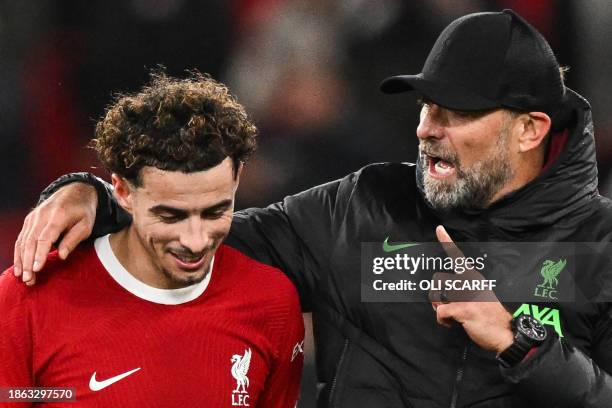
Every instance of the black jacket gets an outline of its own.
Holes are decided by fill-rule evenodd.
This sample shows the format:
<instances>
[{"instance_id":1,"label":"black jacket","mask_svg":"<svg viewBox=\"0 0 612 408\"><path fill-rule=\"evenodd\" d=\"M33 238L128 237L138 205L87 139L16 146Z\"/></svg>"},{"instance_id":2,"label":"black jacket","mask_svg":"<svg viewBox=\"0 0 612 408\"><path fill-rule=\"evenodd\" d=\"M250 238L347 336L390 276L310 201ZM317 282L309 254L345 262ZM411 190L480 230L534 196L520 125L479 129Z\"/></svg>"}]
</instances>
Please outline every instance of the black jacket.
<instances>
[{"instance_id":1,"label":"black jacket","mask_svg":"<svg viewBox=\"0 0 612 408\"><path fill-rule=\"evenodd\" d=\"M510 369L501 369L492 353L483 350L471 342L461 327L449 329L438 326L430 303L361 303L360 254L362 242L382 242L389 234L396 241L436 242L434 227L442 223L456 241L570 241L609 242L612 236L612 203L598 194L594 139L590 108L584 99L571 92L572 113L569 119L569 138L562 153L538 178L484 210L441 214L431 209L423 200L419 180L419 169L409 164L377 164L368 166L340 180L310 189L264 209L250 209L236 213L228 244L261 261L277 266L286 272L298 288L304 309L313 311L318 381L321 386L317 406L324 407L612 407L612 311L606 302L584 302L535 305L542 310L557 310L565 337L550 336L531 358ZM107 194L103 194L94 233L100 235L128 221ZM586 267L582 278L588 283L597 280L597 290L608 291L612 286L612 271ZM86 179L95 184L101 194L107 192L106 187L90 176L81 174L61 178L46 193L69 181Z\"/></svg>"}]
</instances>

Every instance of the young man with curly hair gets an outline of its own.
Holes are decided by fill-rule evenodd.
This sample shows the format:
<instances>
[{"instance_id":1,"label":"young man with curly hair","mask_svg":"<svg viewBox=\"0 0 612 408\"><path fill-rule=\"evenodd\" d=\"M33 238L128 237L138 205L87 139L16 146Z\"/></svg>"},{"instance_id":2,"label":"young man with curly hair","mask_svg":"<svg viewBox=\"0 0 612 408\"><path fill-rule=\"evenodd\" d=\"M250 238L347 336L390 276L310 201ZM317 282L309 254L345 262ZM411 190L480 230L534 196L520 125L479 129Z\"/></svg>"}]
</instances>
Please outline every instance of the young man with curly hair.
<instances>
[{"instance_id":1,"label":"young man with curly hair","mask_svg":"<svg viewBox=\"0 0 612 408\"><path fill-rule=\"evenodd\" d=\"M243 163L254 149L256 129L241 106L221 83L195 72L188 79L180 80L154 73L151 83L137 94L118 97L97 125L92 145L104 166L111 172L115 198L134 221L128 227L79 247L69 262L60 262L56 252L46 261L54 279L41 279L36 288L26 288L6 272L0 279L1 356L0 386L74 388L79 406L181 406L250 406L283 407L296 405L302 365L301 346L304 331L296 289L281 271L253 260L222 243L231 226L236 191Z\"/></svg>"}]
</instances>

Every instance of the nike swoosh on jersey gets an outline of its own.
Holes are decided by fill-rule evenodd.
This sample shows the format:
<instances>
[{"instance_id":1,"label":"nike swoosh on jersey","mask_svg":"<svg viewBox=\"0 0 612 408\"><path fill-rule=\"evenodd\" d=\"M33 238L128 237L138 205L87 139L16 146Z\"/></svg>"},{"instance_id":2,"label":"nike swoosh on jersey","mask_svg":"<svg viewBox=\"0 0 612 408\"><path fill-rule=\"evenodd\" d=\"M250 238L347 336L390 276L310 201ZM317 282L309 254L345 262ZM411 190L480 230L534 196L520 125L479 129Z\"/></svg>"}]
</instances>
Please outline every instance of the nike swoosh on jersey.
<instances>
[{"instance_id":1,"label":"nike swoosh on jersey","mask_svg":"<svg viewBox=\"0 0 612 408\"><path fill-rule=\"evenodd\" d=\"M389 243L388 242L389 237L387 237L383 243L383 251L386 252L393 252L402 249L410 247L419 245L419 243L399 243L395 244Z\"/></svg>"},{"instance_id":2,"label":"nike swoosh on jersey","mask_svg":"<svg viewBox=\"0 0 612 408\"><path fill-rule=\"evenodd\" d=\"M103 381L96 381L96 372L94 372L90 380L89 385L90 390L95 391L93 392L99 391L119 381L141 369L140 367L129 371L110 378Z\"/></svg>"}]
</instances>

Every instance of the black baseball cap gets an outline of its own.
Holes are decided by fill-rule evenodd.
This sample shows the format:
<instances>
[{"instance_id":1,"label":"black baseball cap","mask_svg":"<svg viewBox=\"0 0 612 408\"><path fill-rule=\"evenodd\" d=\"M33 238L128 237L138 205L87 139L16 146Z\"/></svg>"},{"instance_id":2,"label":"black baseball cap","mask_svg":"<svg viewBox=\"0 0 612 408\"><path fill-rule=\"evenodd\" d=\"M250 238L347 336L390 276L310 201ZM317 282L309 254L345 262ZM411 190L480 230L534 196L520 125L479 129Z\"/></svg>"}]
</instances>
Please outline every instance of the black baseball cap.
<instances>
[{"instance_id":1,"label":"black baseball cap","mask_svg":"<svg viewBox=\"0 0 612 408\"><path fill-rule=\"evenodd\" d=\"M384 93L397 93L414 90L438 105L454 110L477 111L503 107L527 111L541 111L553 116L564 100L565 90L559 69L559 65L548 43L537 30L512 10L507 9L500 12L486 12L470 14L456 19L445 28L436 41L426 60L421 73L414 75L400 75L385 79L380 86Z\"/></svg>"}]
</instances>

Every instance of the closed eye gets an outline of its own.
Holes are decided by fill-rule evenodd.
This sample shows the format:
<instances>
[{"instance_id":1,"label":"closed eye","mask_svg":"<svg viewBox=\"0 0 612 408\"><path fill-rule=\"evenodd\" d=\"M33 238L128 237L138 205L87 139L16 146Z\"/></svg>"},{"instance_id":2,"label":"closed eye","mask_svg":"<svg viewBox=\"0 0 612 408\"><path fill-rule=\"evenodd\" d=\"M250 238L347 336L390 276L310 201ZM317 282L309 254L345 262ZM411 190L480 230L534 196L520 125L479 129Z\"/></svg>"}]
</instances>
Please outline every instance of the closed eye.
<instances>
[{"instance_id":1,"label":"closed eye","mask_svg":"<svg viewBox=\"0 0 612 408\"><path fill-rule=\"evenodd\" d=\"M222 217L225 213L225 211L216 211L214 212L203 212L202 214L202 218L209 219L218 219Z\"/></svg>"},{"instance_id":2,"label":"closed eye","mask_svg":"<svg viewBox=\"0 0 612 408\"><path fill-rule=\"evenodd\" d=\"M202 218L209 219L218 219L224 216L231 207L232 203L229 199L219 204L207 209L202 212Z\"/></svg>"},{"instance_id":3,"label":"closed eye","mask_svg":"<svg viewBox=\"0 0 612 408\"><path fill-rule=\"evenodd\" d=\"M185 218L180 216L174 215L162 215L160 214L156 216L163 222L166 223L175 223L180 221Z\"/></svg>"},{"instance_id":4,"label":"closed eye","mask_svg":"<svg viewBox=\"0 0 612 408\"><path fill-rule=\"evenodd\" d=\"M175 223L187 218L188 214L187 212L182 210L162 205L158 205L148 210L162 222L167 223Z\"/></svg>"}]
</instances>

